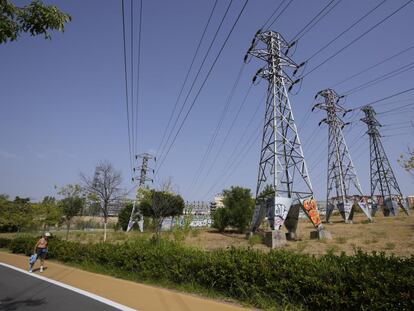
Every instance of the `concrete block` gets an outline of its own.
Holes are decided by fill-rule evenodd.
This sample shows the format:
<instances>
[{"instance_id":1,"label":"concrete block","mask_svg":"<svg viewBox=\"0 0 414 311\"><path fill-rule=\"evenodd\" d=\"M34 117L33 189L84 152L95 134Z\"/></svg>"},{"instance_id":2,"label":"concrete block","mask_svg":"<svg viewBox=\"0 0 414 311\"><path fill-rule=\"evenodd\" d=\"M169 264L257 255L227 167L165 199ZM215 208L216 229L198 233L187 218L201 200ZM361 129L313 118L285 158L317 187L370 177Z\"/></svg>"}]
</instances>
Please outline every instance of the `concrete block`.
<instances>
[{"instance_id":1,"label":"concrete block","mask_svg":"<svg viewBox=\"0 0 414 311\"><path fill-rule=\"evenodd\" d=\"M330 232L325 230L326 229L321 229L323 230L319 230L311 231L310 234L310 239L317 239L324 240L322 239L331 240L332 238L332 236Z\"/></svg>"},{"instance_id":2,"label":"concrete block","mask_svg":"<svg viewBox=\"0 0 414 311\"><path fill-rule=\"evenodd\" d=\"M284 235L286 236L286 240L291 241L295 241L297 240L297 236L296 232L288 232Z\"/></svg>"},{"instance_id":3,"label":"concrete block","mask_svg":"<svg viewBox=\"0 0 414 311\"><path fill-rule=\"evenodd\" d=\"M265 244L273 249L276 248L280 248L286 245L287 243L285 234L279 230L273 230L265 233Z\"/></svg>"}]
</instances>

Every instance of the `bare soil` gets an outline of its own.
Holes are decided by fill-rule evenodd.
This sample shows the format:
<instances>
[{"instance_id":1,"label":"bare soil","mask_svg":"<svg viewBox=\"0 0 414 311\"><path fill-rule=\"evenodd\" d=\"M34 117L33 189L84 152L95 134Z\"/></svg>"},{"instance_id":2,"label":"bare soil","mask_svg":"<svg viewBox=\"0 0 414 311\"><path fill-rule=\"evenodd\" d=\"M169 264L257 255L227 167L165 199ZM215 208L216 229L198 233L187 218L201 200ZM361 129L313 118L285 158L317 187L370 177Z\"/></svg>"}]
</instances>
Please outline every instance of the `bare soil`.
<instances>
[{"instance_id":1,"label":"bare soil","mask_svg":"<svg viewBox=\"0 0 414 311\"><path fill-rule=\"evenodd\" d=\"M288 241L286 248L298 253L305 253L317 255L321 255L329 252L337 254L344 253L351 255L358 249L369 253L374 251L406 257L414 254L414 210L408 217L402 211L397 217L385 217L379 212L372 222L369 222L365 215L359 213L354 216L353 224L345 224L339 215L333 215L329 224L324 224L326 230L330 232L333 238L332 240L310 240L310 232L314 230L313 226L308 219L300 219L297 231L298 241ZM193 229L186 233L181 230L174 230L162 233L164 238L180 241L187 245L208 250L233 247L249 247L263 251L269 251L268 247L263 244L258 237L248 240L245 235L232 231L220 233L213 229ZM70 231L69 240L85 243L94 243L103 241L103 231L98 228L92 231L76 230ZM142 233L136 232L127 233L120 231L108 231L108 243L119 243L137 237L150 238L153 234L149 232ZM62 231L53 231L52 234L65 238L66 234L63 229ZM1 233L0 236L14 237L20 233Z\"/></svg>"},{"instance_id":2,"label":"bare soil","mask_svg":"<svg viewBox=\"0 0 414 311\"><path fill-rule=\"evenodd\" d=\"M301 219L297 228L298 241L288 241L286 248L295 252L321 255L330 252L337 254L344 252L352 256L358 248L368 253L374 251L401 256L409 256L414 255L414 213L408 216L401 212L397 217L385 217L379 214L375 217L373 222L369 222L365 215L361 214L355 214L353 224L345 224L339 215L335 215L331 217L332 222L328 224L324 224L326 230L332 234L333 240L310 240L310 232L314 229L312 224L306 219ZM256 244L249 243L245 235L231 232L221 234L213 230L199 232L196 236L189 234L185 241L186 244L199 247L208 250L231 247L249 247L265 251L270 249L260 242Z\"/></svg>"}]
</instances>

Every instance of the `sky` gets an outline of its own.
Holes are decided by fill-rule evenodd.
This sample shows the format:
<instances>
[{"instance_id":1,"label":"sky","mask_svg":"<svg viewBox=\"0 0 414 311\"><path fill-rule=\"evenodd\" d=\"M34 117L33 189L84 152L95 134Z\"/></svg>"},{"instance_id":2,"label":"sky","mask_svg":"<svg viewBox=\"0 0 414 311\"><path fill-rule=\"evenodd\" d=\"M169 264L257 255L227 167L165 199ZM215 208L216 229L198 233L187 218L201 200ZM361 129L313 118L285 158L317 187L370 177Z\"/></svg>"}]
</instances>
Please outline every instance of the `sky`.
<instances>
[{"instance_id":1,"label":"sky","mask_svg":"<svg viewBox=\"0 0 414 311\"><path fill-rule=\"evenodd\" d=\"M79 174L92 175L98 162L107 161L123 174L123 187L129 190L137 184L132 183L131 155L148 152L157 156L157 163L150 162L150 166L155 169L154 188L169 180L186 201L211 201L214 195L231 186L244 186L255 192L257 178L265 104L266 80L253 85L243 105L243 101L252 83L252 78L263 62L253 59L243 67L243 59L254 35L279 5L281 0L249 0L247 5L198 96L194 99L242 7L246 0L233 0L226 17L185 106L184 113L193 102L191 111L168 155L162 152L161 140L214 2L183 0L143 0L138 99L137 95L139 2L134 0L133 53L134 66L131 66L131 1L125 0L126 60L129 99L134 84L134 107L139 116L134 123L137 145L129 153L121 0L76 0L70 1L45 1L72 15L72 21L66 25L64 33L53 32L51 41L23 34L17 41L0 45L0 193L40 200L47 195L56 195L56 187L80 182ZM328 126L318 124L325 116L323 111L310 112L315 94L413 45L414 3L410 4L305 77L301 85L292 91L290 98L316 198L324 201L326 193L327 141ZM383 144L404 195L414 195L414 179L397 164L398 156L413 147L414 127L414 92L408 92L373 105L382 124ZM407 71L349 95L342 103L345 108L358 107L413 87L413 48L398 56L335 87L337 94L344 94L355 87L406 65ZM342 32L350 25L383 1L335 0L336 6L299 40L291 59L300 64ZM369 144L365 124L359 121L363 116L357 109L343 119L351 123L343 131L364 192L369 194ZM349 31L311 59L302 71L307 73L404 4L408 0L388 0ZM330 1L326 0L293 0L271 27L289 41ZM229 2L229 0L219 0L179 102L181 106ZM205 156L209 142L216 136L209 156ZM232 89L242 67L240 79L231 98ZM234 124L225 141L223 141L236 115ZM13 1L21 7L29 1ZM215 131L225 111L220 130ZM166 132L174 135L175 131L170 128ZM134 83L130 69L134 67Z\"/></svg>"}]
</instances>

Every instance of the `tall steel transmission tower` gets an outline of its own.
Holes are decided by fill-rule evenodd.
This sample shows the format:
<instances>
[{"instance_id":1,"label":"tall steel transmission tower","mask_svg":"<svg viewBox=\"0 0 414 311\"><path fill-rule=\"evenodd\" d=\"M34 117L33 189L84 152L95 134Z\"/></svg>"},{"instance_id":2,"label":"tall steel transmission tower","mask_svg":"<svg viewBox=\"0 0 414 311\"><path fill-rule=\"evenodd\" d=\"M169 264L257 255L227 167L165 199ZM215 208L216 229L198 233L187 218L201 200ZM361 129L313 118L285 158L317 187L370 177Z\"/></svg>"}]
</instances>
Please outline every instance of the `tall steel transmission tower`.
<instances>
[{"instance_id":1,"label":"tall steel transmission tower","mask_svg":"<svg viewBox=\"0 0 414 311\"><path fill-rule=\"evenodd\" d=\"M312 109L318 108L327 112L327 118L323 119L319 124L324 123L328 124L329 128L328 143L328 163L327 186L327 198L326 221L328 221L335 206L337 206L345 222L351 222L353 217L354 205L358 204L369 219L371 220L371 212L368 207L367 203L363 201L363 193L343 134L342 129L347 124L338 117L339 112L345 114L347 110L338 103L343 96L339 96L333 89L326 89L317 93L315 100L319 96L324 98L324 102L316 104ZM357 191L358 199L351 195L351 190ZM332 196L333 188L335 191L335 196Z\"/></svg>"},{"instance_id":2,"label":"tall steel transmission tower","mask_svg":"<svg viewBox=\"0 0 414 311\"><path fill-rule=\"evenodd\" d=\"M294 119L288 93L294 84L298 83L299 79L294 81L286 72L290 69L296 70L302 66L297 64L287 56L290 45L278 32L258 30L245 57L245 63L250 55L267 63L255 75L253 82L259 77L268 81L264 124L256 193L256 205L252 221L252 232L256 231L265 216L267 216L272 230L279 230L284 223L289 232L295 234L299 211L299 206L301 206L314 225L323 233L323 228L313 195L313 191L296 125Z\"/></svg>"},{"instance_id":3,"label":"tall steel transmission tower","mask_svg":"<svg viewBox=\"0 0 414 311\"><path fill-rule=\"evenodd\" d=\"M147 176L148 170L149 170L148 163L150 159L154 159L156 162L156 158L150 154L146 153L135 155L135 160L142 159L142 164L138 167L133 169L134 173L139 171L139 177L137 178L133 177L133 181L138 180L138 187L137 196L133 203L133 208L131 212L130 218L127 229L128 233L132 228L135 223L138 222L138 225L141 232L143 231L143 216L140 212L137 206L142 198L141 199L141 194L138 190L145 187L147 181L153 182L153 180Z\"/></svg>"},{"instance_id":4,"label":"tall steel transmission tower","mask_svg":"<svg viewBox=\"0 0 414 311\"><path fill-rule=\"evenodd\" d=\"M408 215L409 211L404 201L403 196L381 141L381 136L378 129L381 125L375 117L376 113L372 106L366 104L361 110L365 113L365 117L360 120L368 125L368 129L367 134L369 135L370 147L370 171L371 193L371 198L374 205L374 212L378 205L382 205L384 216L396 215L398 212L398 204L402 207L406 214ZM379 192L380 200L375 200L374 196L377 189Z\"/></svg>"}]
</instances>

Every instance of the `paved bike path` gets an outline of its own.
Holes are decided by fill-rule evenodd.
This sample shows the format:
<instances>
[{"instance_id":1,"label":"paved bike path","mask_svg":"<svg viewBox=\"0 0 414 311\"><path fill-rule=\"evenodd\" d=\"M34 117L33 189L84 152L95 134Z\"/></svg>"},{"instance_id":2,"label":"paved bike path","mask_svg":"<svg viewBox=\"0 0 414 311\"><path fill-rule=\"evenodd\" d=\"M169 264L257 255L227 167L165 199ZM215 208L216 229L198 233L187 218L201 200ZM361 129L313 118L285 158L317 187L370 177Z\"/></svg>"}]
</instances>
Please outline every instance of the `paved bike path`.
<instances>
[{"instance_id":1,"label":"paved bike path","mask_svg":"<svg viewBox=\"0 0 414 311\"><path fill-rule=\"evenodd\" d=\"M112 277L89 272L46 260L46 270L42 273L35 269L34 273L51 280L57 281L81 290L133 309L144 311L150 310L171 311L191 310L204 311L214 310L219 311L225 311L248 310L235 305L213 300L147 285L119 279ZM70 310L114 310L108 305L101 308L94 309L95 304L102 305L92 299L63 288L59 288L50 284L35 285L36 281L30 280L36 278L24 273L16 271L10 272L11 269L0 266L0 288L6 288L5 294L0 294L0 310L24 310L25 305L22 301L29 303L30 310L35 310L36 304L44 310L64 310L60 308L47 309L43 299L48 300L51 306L55 306L53 296L59 297L64 294L63 303L66 307L65 301L70 302L76 301L89 304L87 308L74 308ZM28 257L24 256L0 252L0 262L25 270L28 268ZM31 297L30 290L40 291L40 296ZM4 298L8 298L5 302L10 304L4 305ZM18 304L12 304L13 301L20 301ZM38 267L38 262L35 267Z\"/></svg>"}]
</instances>

